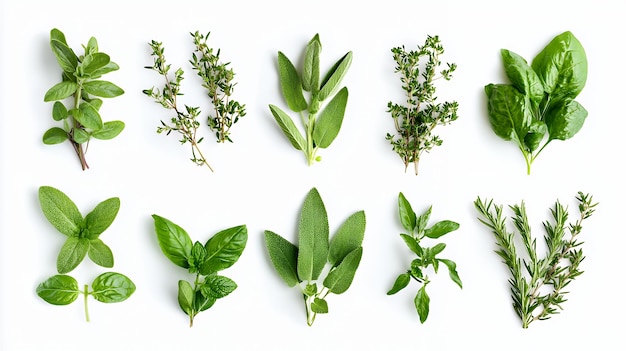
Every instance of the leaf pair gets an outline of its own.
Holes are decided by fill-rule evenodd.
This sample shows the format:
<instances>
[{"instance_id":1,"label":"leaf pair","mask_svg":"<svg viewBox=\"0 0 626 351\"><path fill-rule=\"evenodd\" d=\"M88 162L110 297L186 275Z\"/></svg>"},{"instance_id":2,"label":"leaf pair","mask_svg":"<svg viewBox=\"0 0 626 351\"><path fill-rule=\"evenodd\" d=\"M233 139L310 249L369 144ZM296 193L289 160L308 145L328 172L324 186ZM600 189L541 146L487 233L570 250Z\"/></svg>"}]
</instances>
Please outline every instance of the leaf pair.
<instances>
[{"instance_id":1,"label":"leaf pair","mask_svg":"<svg viewBox=\"0 0 626 351\"><path fill-rule=\"evenodd\" d=\"M312 326L316 313L328 313L328 306L325 298L328 293L342 294L350 287L361 259L363 250L362 245L366 223L364 211L356 212L346 219L329 241L329 229L327 213L323 202L317 188L312 188L306 196L301 212L298 229L298 246L293 244L279 235L269 230L265 230L265 239L271 261L276 270L290 288L299 284L305 297L305 304L307 308L307 323ZM317 280L328 265L330 269L322 281L323 288L318 292Z\"/></svg>"},{"instance_id":2,"label":"leaf pair","mask_svg":"<svg viewBox=\"0 0 626 351\"><path fill-rule=\"evenodd\" d=\"M443 264L448 268L450 279L462 289L462 282L456 269L456 263L448 259L436 257L445 249L446 244L439 243L432 247L422 247L421 242L423 238L437 239L459 228L459 224L449 220L440 221L427 228L432 210L432 206L421 215L417 216L409 202L402 193L399 193L398 200L399 217L402 225L409 234L400 234L406 245L417 257L411 263L411 268L397 277L392 288L386 294L393 295L407 287L412 279L422 284L415 297L414 304L421 323L425 322L429 314L430 298L426 291L426 287L430 282L425 270L432 266L435 273L438 272L439 264Z\"/></svg>"},{"instance_id":3,"label":"leaf pair","mask_svg":"<svg viewBox=\"0 0 626 351\"><path fill-rule=\"evenodd\" d=\"M316 158L317 148L327 148L337 136L342 125L348 98L348 91L345 86L336 93L352 61L352 52L348 52L334 64L324 78L320 80L320 55L322 47L319 36L317 33L306 46L304 65L301 76L294 65L282 52L278 51L278 64L280 83L282 92L289 109L301 114L305 131L304 136L300 131L290 116L277 106L270 104L269 108L279 126L294 148L303 151L310 166ZM319 113L320 106L335 93L335 95ZM311 96L308 104L305 97L305 91ZM308 117L303 116L304 110L308 113Z\"/></svg>"},{"instance_id":4,"label":"leaf pair","mask_svg":"<svg viewBox=\"0 0 626 351\"><path fill-rule=\"evenodd\" d=\"M57 271L62 274L70 272L80 264L86 255L94 262L101 266L109 268L113 267L114 261L112 251L99 237L112 223L119 211L120 201L117 197L111 198L101 202L90 212L84 218L73 201L66 195L58 189L48 186L41 186L39 190L39 199L41 208L48 221L61 233L68 236L59 253L57 260Z\"/></svg>"},{"instance_id":5,"label":"leaf pair","mask_svg":"<svg viewBox=\"0 0 626 351\"><path fill-rule=\"evenodd\" d=\"M564 32L553 39L534 59L530 65L520 55L505 49L501 50L504 67L511 84L489 84L484 88L488 99L488 110L490 122L493 130L502 139L516 142L523 154L527 165L527 173L530 174L531 164L545 147L553 140L566 140L573 137L581 129L588 114L585 108L574 100L582 90L586 82L588 65L585 51L581 44L571 32Z\"/></svg>"},{"instance_id":6,"label":"leaf pair","mask_svg":"<svg viewBox=\"0 0 626 351\"><path fill-rule=\"evenodd\" d=\"M228 228L217 233L207 241L204 245L197 241L193 243L187 232L181 227L167 219L155 214L153 217L158 241L162 251L168 259L181 268L187 269L191 273L197 275L193 286L188 282L184 280L179 281L178 301L181 308L190 318L190 326L192 326L194 318L197 314L211 307L218 299L226 296L236 289L236 283L229 278L216 274L220 271L230 267L237 261L243 252L247 241L247 229L245 225Z\"/></svg>"}]
</instances>

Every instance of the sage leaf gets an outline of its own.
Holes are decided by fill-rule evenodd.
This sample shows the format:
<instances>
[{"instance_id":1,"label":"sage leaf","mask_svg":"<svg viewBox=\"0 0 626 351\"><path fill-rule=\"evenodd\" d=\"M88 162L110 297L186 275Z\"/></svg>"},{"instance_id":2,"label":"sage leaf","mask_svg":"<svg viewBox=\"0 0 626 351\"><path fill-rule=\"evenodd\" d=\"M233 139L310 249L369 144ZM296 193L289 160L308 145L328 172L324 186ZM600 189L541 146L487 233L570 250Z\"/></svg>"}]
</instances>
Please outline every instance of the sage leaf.
<instances>
[{"instance_id":1,"label":"sage leaf","mask_svg":"<svg viewBox=\"0 0 626 351\"><path fill-rule=\"evenodd\" d=\"M348 96L348 91L346 87L343 87L332 99L321 112L315 125L313 131L313 139L316 145L321 148L327 148L337 136L341 127L345 112Z\"/></svg>"},{"instance_id":2,"label":"sage leaf","mask_svg":"<svg viewBox=\"0 0 626 351\"><path fill-rule=\"evenodd\" d=\"M424 235L430 238L436 239L442 236L458 229L459 228L459 224L455 222L448 220L444 220L435 224L430 228L429 228L424 231Z\"/></svg>"},{"instance_id":3,"label":"sage leaf","mask_svg":"<svg viewBox=\"0 0 626 351\"><path fill-rule=\"evenodd\" d=\"M553 105L552 109L546 114L545 118L550 140L566 140L572 137L580 131L588 114L587 110L579 103L573 100L563 100Z\"/></svg>"},{"instance_id":4,"label":"sage leaf","mask_svg":"<svg viewBox=\"0 0 626 351\"><path fill-rule=\"evenodd\" d=\"M414 300L415 307L419 316L420 320L422 324L426 321L429 313L429 308L430 298L426 292L425 287L426 286L422 286L419 290Z\"/></svg>"},{"instance_id":5,"label":"sage leaf","mask_svg":"<svg viewBox=\"0 0 626 351\"><path fill-rule=\"evenodd\" d=\"M289 140L294 148L298 150L306 150L306 141L298 129L289 115L288 115L278 107L270 104L269 106L272 113L276 121L279 125L282 131Z\"/></svg>"},{"instance_id":6,"label":"sage leaf","mask_svg":"<svg viewBox=\"0 0 626 351\"><path fill-rule=\"evenodd\" d=\"M229 278L224 276L214 275L209 275L206 279L204 284L201 289L203 295L216 299L222 298L230 294L237 288L237 284Z\"/></svg>"},{"instance_id":7,"label":"sage leaf","mask_svg":"<svg viewBox=\"0 0 626 351\"><path fill-rule=\"evenodd\" d=\"M94 263L100 266L108 268L112 268L114 264L114 259L113 254L110 248L101 240L96 238L89 241L89 245L88 256Z\"/></svg>"},{"instance_id":8,"label":"sage leaf","mask_svg":"<svg viewBox=\"0 0 626 351\"><path fill-rule=\"evenodd\" d=\"M78 87L77 83L70 81L62 81L64 82L57 83L46 92L44 98L44 102L48 102L65 99L66 98L73 95L77 91Z\"/></svg>"},{"instance_id":9,"label":"sage leaf","mask_svg":"<svg viewBox=\"0 0 626 351\"><path fill-rule=\"evenodd\" d=\"M337 267L329 272L323 283L326 288L333 293L337 294L341 294L347 290L351 285L362 256L363 248L359 247L347 255Z\"/></svg>"},{"instance_id":10,"label":"sage leaf","mask_svg":"<svg viewBox=\"0 0 626 351\"><path fill-rule=\"evenodd\" d=\"M180 307L187 315L192 316L194 313L194 300L195 292L193 288L190 283L184 280L180 280L178 284L178 302Z\"/></svg>"},{"instance_id":11,"label":"sage leaf","mask_svg":"<svg viewBox=\"0 0 626 351\"><path fill-rule=\"evenodd\" d=\"M107 81L99 80L95 80L91 81L88 81L83 84L83 89L90 94L101 97L107 98L111 98L119 96L124 93L123 89L112 83Z\"/></svg>"},{"instance_id":12,"label":"sage leaf","mask_svg":"<svg viewBox=\"0 0 626 351\"><path fill-rule=\"evenodd\" d=\"M96 300L105 303L115 303L124 301L134 293L136 289L135 285L129 278L122 274L113 272L107 272L100 275L93 281L92 286L93 292L91 293Z\"/></svg>"},{"instance_id":13,"label":"sage leaf","mask_svg":"<svg viewBox=\"0 0 626 351\"><path fill-rule=\"evenodd\" d=\"M328 305L326 300L319 298L314 298L313 303L312 301L311 308L312 312L317 313L323 314L328 313Z\"/></svg>"},{"instance_id":14,"label":"sage leaf","mask_svg":"<svg viewBox=\"0 0 626 351\"><path fill-rule=\"evenodd\" d=\"M462 282L457 272L456 267L456 263L450 260L446 259L438 259L439 262L444 263L447 267L449 271L449 275L452 281L456 283L461 289L462 287Z\"/></svg>"},{"instance_id":15,"label":"sage leaf","mask_svg":"<svg viewBox=\"0 0 626 351\"><path fill-rule=\"evenodd\" d=\"M347 218L334 235L329 244L329 249L328 262L335 267L351 252L361 246L364 236L366 224L366 220L364 211L359 211Z\"/></svg>"},{"instance_id":16,"label":"sage leaf","mask_svg":"<svg viewBox=\"0 0 626 351\"><path fill-rule=\"evenodd\" d=\"M530 127L532 119L529 109L527 98L514 87L510 85L498 84L488 84L485 89L488 99L488 108L489 118L493 131L500 137L505 140L514 140L521 144Z\"/></svg>"},{"instance_id":17,"label":"sage leaf","mask_svg":"<svg viewBox=\"0 0 626 351\"><path fill-rule=\"evenodd\" d=\"M58 101L56 101L53 106L52 115L54 120L56 121L60 121L66 119L68 116L68 112L65 106L62 102Z\"/></svg>"},{"instance_id":18,"label":"sage leaf","mask_svg":"<svg viewBox=\"0 0 626 351\"><path fill-rule=\"evenodd\" d=\"M223 230L214 235L205 245L206 253L206 258L200 269L201 275L206 275L231 267L239 258L245 248L248 236L247 233L247 227L242 225Z\"/></svg>"},{"instance_id":19,"label":"sage leaf","mask_svg":"<svg viewBox=\"0 0 626 351\"><path fill-rule=\"evenodd\" d=\"M336 91L347 72L351 64L353 55L351 50L337 61L327 74L323 81L322 86L316 98L320 101L324 101Z\"/></svg>"},{"instance_id":20,"label":"sage leaf","mask_svg":"<svg viewBox=\"0 0 626 351\"><path fill-rule=\"evenodd\" d=\"M399 214L401 222L403 226L408 232L412 232L416 229L417 221L416 215L412 208L410 204L405 197L403 193L399 192L398 201Z\"/></svg>"},{"instance_id":21,"label":"sage leaf","mask_svg":"<svg viewBox=\"0 0 626 351\"><path fill-rule=\"evenodd\" d=\"M85 226L89 233L88 238L91 239L95 239L109 227L117 216L120 206L120 199L117 197L113 197L101 202L89 213L85 217Z\"/></svg>"},{"instance_id":22,"label":"sage leaf","mask_svg":"<svg viewBox=\"0 0 626 351\"><path fill-rule=\"evenodd\" d=\"M298 230L299 235L298 256L297 266L298 276L301 281L308 281L317 280L327 261L329 246L329 229L327 213L324 205L319 193L316 188L312 188L307 195L302 208Z\"/></svg>"},{"instance_id":23,"label":"sage leaf","mask_svg":"<svg viewBox=\"0 0 626 351\"><path fill-rule=\"evenodd\" d=\"M278 63L280 83L284 97L290 109L295 112L299 112L307 109L308 105L302 93L302 85L297 71L292 63L280 50L278 53Z\"/></svg>"},{"instance_id":24,"label":"sage leaf","mask_svg":"<svg viewBox=\"0 0 626 351\"><path fill-rule=\"evenodd\" d=\"M41 186L39 189L39 199L41 208L45 216L52 225L60 232L68 236L78 236L83 220L82 216L74 202L62 192L55 188L48 186Z\"/></svg>"},{"instance_id":25,"label":"sage leaf","mask_svg":"<svg viewBox=\"0 0 626 351\"><path fill-rule=\"evenodd\" d=\"M121 133L125 127L125 124L121 121L107 121L109 122L104 122L102 128L93 132L92 137L102 140L108 140L112 139Z\"/></svg>"},{"instance_id":26,"label":"sage leaf","mask_svg":"<svg viewBox=\"0 0 626 351\"><path fill-rule=\"evenodd\" d=\"M318 92L320 87L320 53L322 48L319 36L317 33L307 45L305 53L302 87L305 91L308 91L314 94Z\"/></svg>"},{"instance_id":27,"label":"sage leaf","mask_svg":"<svg viewBox=\"0 0 626 351\"><path fill-rule=\"evenodd\" d=\"M90 103L84 103L79 106L80 114L75 114L74 116L77 121L82 125L87 128L95 131L99 130L103 127L103 123L99 113Z\"/></svg>"},{"instance_id":28,"label":"sage leaf","mask_svg":"<svg viewBox=\"0 0 626 351\"><path fill-rule=\"evenodd\" d=\"M80 293L77 281L73 277L66 275L55 275L38 285L37 290L36 288L37 295L47 302L54 305L66 305L70 304L76 300Z\"/></svg>"},{"instance_id":29,"label":"sage leaf","mask_svg":"<svg viewBox=\"0 0 626 351\"><path fill-rule=\"evenodd\" d=\"M393 295L400 291L406 287L407 287L410 282L411 277L409 273L403 273L398 276L395 281L393 286L387 293L387 295Z\"/></svg>"},{"instance_id":30,"label":"sage leaf","mask_svg":"<svg viewBox=\"0 0 626 351\"><path fill-rule=\"evenodd\" d=\"M57 260L57 270L60 274L64 274L70 272L80 264L89 251L90 244L88 239L71 236L67 238L59 253Z\"/></svg>"},{"instance_id":31,"label":"sage leaf","mask_svg":"<svg viewBox=\"0 0 626 351\"><path fill-rule=\"evenodd\" d=\"M44 144L48 145L52 145L61 143L68 139L68 135L66 131L61 128L57 127L52 127L45 132L43 136L43 140Z\"/></svg>"},{"instance_id":32,"label":"sage leaf","mask_svg":"<svg viewBox=\"0 0 626 351\"><path fill-rule=\"evenodd\" d=\"M178 266L186 269L189 268L188 260L191 254L193 244L189 236L185 230L179 226L167 219L154 214L152 216L154 220L155 228L159 245L167 258Z\"/></svg>"},{"instance_id":33,"label":"sage leaf","mask_svg":"<svg viewBox=\"0 0 626 351\"><path fill-rule=\"evenodd\" d=\"M298 249L297 247L276 233L266 230L264 234L266 244L272 264L282 279L286 282L289 287L293 287L300 282L297 271Z\"/></svg>"}]
</instances>

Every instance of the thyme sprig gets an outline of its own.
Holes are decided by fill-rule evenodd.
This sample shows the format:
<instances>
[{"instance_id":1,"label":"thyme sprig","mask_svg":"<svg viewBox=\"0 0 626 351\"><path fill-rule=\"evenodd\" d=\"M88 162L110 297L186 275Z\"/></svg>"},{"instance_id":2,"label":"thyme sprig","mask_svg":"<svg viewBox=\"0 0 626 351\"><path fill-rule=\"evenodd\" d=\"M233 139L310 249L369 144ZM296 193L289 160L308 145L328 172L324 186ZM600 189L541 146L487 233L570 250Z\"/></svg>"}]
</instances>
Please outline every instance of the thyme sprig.
<instances>
[{"instance_id":1,"label":"thyme sprig","mask_svg":"<svg viewBox=\"0 0 626 351\"><path fill-rule=\"evenodd\" d=\"M388 105L388 111L394 120L395 128L395 134L387 133L386 138L391 144L393 149L402 159L407 171L409 164L413 163L417 176L420 157L423 152L429 152L433 147L442 145L442 140L436 135L431 134L436 125L446 125L457 119L458 102L454 101L441 103L436 103L435 88L434 81L442 78L449 81L457 67L456 63L447 63L447 68L436 73L441 63L440 56L445 52L438 36L428 36L423 46L418 46L417 50L407 51L404 46L391 49L396 64L395 73L401 73L402 88L406 94L406 105L397 104L390 101ZM421 62L426 58L425 63Z\"/></svg>"},{"instance_id":2,"label":"thyme sprig","mask_svg":"<svg viewBox=\"0 0 626 351\"><path fill-rule=\"evenodd\" d=\"M564 290L574 279L583 273L579 267L584 258L580 242L577 237L581 233L583 221L592 215L597 205L589 194L579 192L577 198L580 215L576 222L567 224L568 210L557 201L551 211L554 224L547 221L543 223L546 234L544 238L547 249L547 253L543 259L538 257L536 239L532 238L524 202L519 205L508 206L514 212L513 223L521 237L528 259L523 259L516 253L515 234L508 231L506 224L507 219L502 212L502 206L494 205L492 200L484 201L479 198L474 203L477 210L484 217L478 219L491 229L495 237L498 248L496 252L507 266L511 274L509 281L514 309L521 319L523 328L527 328L535 320L546 320L563 309L562 304L568 300L564 297L568 292Z\"/></svg>"}]
</instances>

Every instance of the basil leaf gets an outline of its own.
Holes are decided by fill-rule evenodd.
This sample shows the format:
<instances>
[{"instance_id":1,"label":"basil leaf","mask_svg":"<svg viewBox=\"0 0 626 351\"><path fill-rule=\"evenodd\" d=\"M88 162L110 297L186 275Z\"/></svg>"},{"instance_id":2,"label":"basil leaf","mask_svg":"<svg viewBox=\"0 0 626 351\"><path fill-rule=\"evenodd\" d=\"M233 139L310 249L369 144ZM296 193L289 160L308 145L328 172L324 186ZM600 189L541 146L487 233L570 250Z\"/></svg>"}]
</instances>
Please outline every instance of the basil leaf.
<instances>
[{"instance_id":1,"label":"basil leaf","mask_svg":"<svg viewBox=\"0 0 626 351\"><path fill-rule=\"evenodd\" d=\"M80 104L79 109L82 113L77 114L73 117L82 125L87 128L97 131L103 127L103 123L101 118L98 112L91 104L87 103L82 103L84 104Z\"/></svg>"},{"instance_id":2,"label":"basil leaf","mask_svg":"<svg viewBox=\"0 0 626 351\"><path fill-rule=\"evenodd\" d=\"M56 101L53 106L52 113L53 119L56 121L60 121L68 117L68 112L65 106L62 102L58 101Z\"/></svg>"},{"instance_id":3,"label":"basil leaf","mask_svg":"<svg viewBox=\"0 0 626 351\"><path fill-rule=\"evenodd\" d=\"M182 228L169 220L154 214L152 216L154 220L155 228L159 245L167 258L175 264L180 267L187 269L189 265L188 261L191 254L193 244L187 232Z\"/></svg>"},{"instance_id":4,"label":"basil leaf","mask_svg":"<svg viewBox=\"0 0 626 351\"><path fill-rule=\"evenodd\" d=\"M305 198L301 213L298 230L299 234L299 238L297 268L298 276L301 281L308 281L317 280L327 261L329 246L329 229L327 213L322 200L316 188L312 188Z\"/></svg>"},{"instance_id":5,"label":"basil leaf","mask_svg":"<svg viewBox=\"0 0 626 351\"><path fill-rule=\"evenodd\" d=\"M123 89L112 83L107 81L99 80L95 80L83 83L83 89L88 93L97 96L106 98L110 98L119 96L124 93Z\"/></svg>"},{"instance_id":6,"label":"basil leaf","mask_svg":"<svg viewBox=\"0 0 626 351\"><path fill-rule=\"evenodd\" d=\"M47 302L54 305L68 305L75 301L80 293L77 282L73 277L65 275L55 275L38 285L36 291L39 297L40 297Z\"/></svg>"},{"instance_id":7,"label":"basil leaf","mask_svg":"<svg viewBox=\"0 0 626 351\"><path fill-rule=\"evenodd\" d=\"M107 272L100 275L93 281L92 286L93 292L91 293L96 300L105 303L115 303L124 301L132 295L136 289L135 285L129 278L122 274L113 272Z\"/></svg>"},{"instance_id":8,"label":"basil leaf","mask_svg":"<svg viewBox=\"0 0 626 351\"><path fill-rule=\"evenodd\" d=\"M335 64L327 74L322 84L322 86L317 96L317 101L323 101L331 95L336 91L350 66L352 61L352 52L350 51L337 61Z\"/></svg>"},{"instance_id":9,"label":"basil leaf","mask_svg":"<svg viewBox=\"0 0 626 351\"><path fill-rule=\"evenodd\" d=\"M187 315L192 316L194 313L194 299L195 293L190 283L184 280L180 280L178 283L178 303L181 308Z\"/></svg>"},{"instance_id":10,"label":"basil leaf","mask_svg":"<svg viewBox=\"0 0 626 351\"><path fill-rule=\"evenodd\" d=\"M274 267L281 277L287 284L288 286L292 287L299 283L297 270L298 248L290 242L273 232L266 230L265 233L265 240L271 261Z\"/></svg>"},{"instance_id":11,"label":"basil leaf","mask_svg":"<svg viewBox=\"0 0 626 351\"><path fill-rule=\"evenodd\" d=\"M328 261L335 267L342 262L342 261L348 254L362 245L366 224L366 220L364 211L359 211L348 217L336 232L329 244L329 250Z\"/></svg>"},{"instance_id":12,"label":"basil leaf","mask_svg":"<svg viewBox=\"0 0 626 351\"><path fill-rule=\"evenodd\" d=\"M416 239L413 237L409 235L405 234L400 234L400 235L410 250L419 256L422 256L423 252L422 248L419 245Z\"/></svg>"},{"instance_id":13,"label":"basil leaf","mask_svg":"<svg viewBox=\"0 0 626 351\"><path fill-rule=\"evenodd\" d=\"M456 230L459 228L459 224L455 222L448 220L443 220L433 225L432 227L425 230L424 235L430 238L436 239L448 233Z\"/></svg>"},{"instance_id":14,"label":"basil leaf","mask_svg":"<svg viewBox=\"0 0 626 351\"><path fill-rule=\"evenodd\" d=\"M429 312L429 307L430 299L427 293L426 294L425 286L422 286L419 290L414 300L414 304L420 319L420 322L423 323L425 322L428 316Z\"/></svg>"},{"instance_id":15,"label":"basil leaf","mask_svg":"<svg viewBox=\"0 0 626 351\"><path fill-rule=\"evenodd\" d=\"M47 145L52 145L61 143L68 139L68 134L62 128L56 127L55 127L48 129L44 134L42 140L43 138L43 143Z\"/></svg>"},{"instance_id":16,"label":"basil leaf","mask_svg":"<svg viewBox=\"0 0 626 351\"><path fill-rule=\"evenodd\" d=\"M439 262L444 263L447 267L449 271L449 275L452 281L456 283L461 289L462 287L462 283L460 278L456 270L456 263L450 260L446 259L438 259Z\"/></svg>"},{"instance_id":17,"label":"basil leaf","mask_svg":"<svg viewBox=\"0 0 626 351\"><path fill-rule=\"evenodd\" d=\"M61 249L57 258L57 271L61 274L67 273L71 271L79 265L87 254L89 250L90 244L88 238L68 237Z\"/></svg>"},{"instance_id":18,"label":"basil leaf","mask_svg":"<svg viewBox=\"0 0 626 351\"><path fill-rule=\"evenodd\" d=\"M44 102L49 102L64 99L72 95L76 92L78 88L78 84L74 82L70 81L62 81L64 82L57 83L46 92L44 98Z\"/></svg>"},{"instance_id":19,"label":"basil leaf","mask_svg":"<svg viewBox=\"0 0 626 351\"><path fill-rule=\"evenodd\" d=\"M110 248L101 240L96 238L89 241L89 245L88 256L94 263L100 266L108 268L112 268L114 264L113 254Z\"/></svg>"},{"instance_id":20,"label":"basil leaf","mask_svg":"<svg viewBox=\"0 0 626 351\"><path fill-rule=\"evenodd\" d=\"M232 280L224 276L214 275L210 275L206 277L205 283L202 286L201 290L203 295L209 297L216 299L222 298L230 294L237 288L237 284Z\"/></svg>"},{"instance_id":21,"label":"basil leaf","mask_svg":"<svg viewBox=\"0 0 626 351\"><path fill-rule=\"evenodd\" d=\"M337 267L329 272L323 283L325 287L335 294L340 294L346 291L350 287L361 259L363 248L359 247L347 255Z\"/></svg>"},{"instance_id":22,"label":"basil leaf","mask_svg":"<svg viewBox=\"0 0 626 351\"><path fill-rule=\"evenodd\" d=\"M188 260L189 266L189 272L194 273L198 272L202 264L206 261L207 255L206 249L205 249L204 245L197 241L193 245L192 249L191 254Z\"/></svg>"},{"instance_id":23,"label":"basil leaf","mask_svg":"<svg viewBox=\"0 0 626 351\"><path fill-rule=\"evenodd\" d=\"M526 95L537 105L541 102L544 97L544 90L543 85L536 73L528 64L524 58L513 52L502 48L501 53L506 74L516 88Z\"/></svg>"},{"instance_id":24,"label":"basil leaf","mask_svg":"<svg viewBox=\"0 0 626 351\"><path fill-rule=\"evenodd\" d=\"M68 236L78 236L83 220L83 218L77 207L70 198L58 189L48 186L41 186L39 189L39 199L41 208L45 216L52 225L60 232Z\"/></svg>"},{"instance_id":25,"label":"basil leaf","mask_svg":"<svg viewBox=\"0 0 626 351\"><path fill-rule=\"evenodd\" d=\"M408 273L404 273L399 275L395 281L393 286L387 293L387 295L391 295L395 294L400 291L406 287L407 287L410 282L410 274Z\"/></svg>"},{"instance_id":26,"label":"basil leaf","mask_svg":"<svg viewBox=\"0 0 626 351\"><path fill-rule=\"evenodd\" d=\"M280 83L284 97L290 109L295 112L299 112L305 110L308 106L302 92L302 85L298 74L294 66L288 58L280 51L278 53L278 63Z\"/></svg>"},{"instance_id":27,"label":"basil leaf","mask_svg":"<svg viewBox=\"0 0 626 351\"><path fill-rule=\"evenodd\" d=\"M533 120L530 126L528 133L524 138L524 143L530 152L534 151L539 148L544 137L548 130L545 122L537 120Z\"/></svg>"},{"instance_id":28,"label":"basil leaf","mask_svg":"<svg viewBox=\"0 0 626 351\"><path fill-rule=\"evenodd\" d=\"M124 128L125 128L125 124L121 121L110 121L108 122L104 122L102 128L92 133L92 137L102 140L108 140L112 139L121 133Z\"/></svg>"},{"instance_id":29,"label":"basil leaf","mask_svg":"<svg viewBox=\"0 0 626 351\"><path fill-rule=\"evenodd\" d=\"M529 109L529 100L513 86L500 84L489 84L484 88L488 98L488 110L489 118L493 131L500 137L505 140L514 140L521 144L530 127L532 119L532 115Z\"/></svg>"},{"instance_id":30,"label":"basil leaf","mask_svg":"<svg viewBox=\"0 0 626 351\"><path fill-rule=\"evenodd\" d=\"M111 225L118 213L120 206L120 201L118 197L113 197L101 202L89 213L85 216L85 226L89 233L88 238L91 239L95 239Z\"/></svg>"},{"instance_id":31,"label":"basil leaf","mask_svg":"<svg viewBox=\"0 0 626 351\"><path fill-rule=\"evenodd\" d=\"M70 47L64 42L52 38L52 32L51 35L50 45L52 50L56 57L57 61L64 72L71 74L75 72L78 65L78 59L76 55Z\"/></svg>"},{"instance_id":32,"label":"basil leaf","mask_svg":"<svg viewBox=\"0 0 626 351\"><path fill-rule=\"evenodd\" d=\"M550 96L552 102L575 98L582 90L586 84L588 65L585 51L582 45L578 40L571 32L567 31L555 37L535 58L532 63L532 67L542 82L545 90Z\"/></svg>"},{"instance_id":33,"label":"basil leaf","mask_svg":"<svg viewBox=\"0 0 626 351\"><path fill-rule=\"evenodd\" d=\"M328 305L326 300L319 298L316 297L311 304L311 308L312 312L317 313L323 314L328 313Z\"/></svg>"},{"instance_id":34,"label":"basil leaf","mask_svg":"<svg viewBox=\"0 0 626 351\"><path fill-rule=\"evenodd\" d=\"M415 212L413 210L411 205L402 193L400 191L398 198L398 202L399 214L401 222L404 228L410 233L414 232L417 224L416 220L417 220Z\"/></svg>"},{"instance_id":35,"label":"basil leaf","mask_svg":"<svg viewBox=\"0 0 626 351\"><path fill-rule=\"evenodd\" d=\"M545 121L549 134L549 140L565 140L570 138L580 131L588 114L587 110L579 103L573 100L563 100L551 106L552 107L545 117Z\"/></svg>"},{"instance_id":36,"label":"basil leaf","mask_svg":"<svg viewBox=\"0 0 626 351\"><path fill-rule=\"evenodd\" d=\"M88 75L92 75L96 70L104 68L110 61L110 56L104 53L92 53L94 54L86 55L82 63L83 72Z\"/></svg>"},{"instance_id":37,"label":"basil leaf","mask_svg":"<svg viewBox=\"0 0 626 351\"><path fill-rule=\"evenodd\" d=\"M223 230L214 235L205 245L206 253L206 259L200 268L200 274L205 275L231 267L239 258L245 248L247 240L247 227L242 225Z\"/></svg>"},{"instance_id":38,"label":"basil leaf","mask_svg":"<svg viewBox=\"0 0 626 351\"><path fill-rule=\"evenodd\" d=\"M317 33L311 40L307 46L305 53L304 67L304 71L302 83L302 86L305 91L309 91L314 94L319 91L320 83L320 53L322 48L319 36Z\"/></svg>"},{"instance_id":39,"label":"basil leaf","mask_svg":"<svg viewBox=\"0 0 626 351\"><path fill-rule=\"evenodd\" d=\"M306 149L306 142L304 138L290 117L278 107L270 104L269 106L273 116L283 132L291 142L292 146L298 150L302 150Z\"/></svg>"},{"instance_id":40,"label":"basil leaf","mask_svg":"<svg viewBox=\"0 0 626 351\"><path fill-rule=\"evenodd\" d=\"M348 91L346 86L339 91L321 112L313 130L313 139L316 145L321 148L327 148L337 136L341 127L345 112L348 96Z\"/></svg>"}]
</instances>

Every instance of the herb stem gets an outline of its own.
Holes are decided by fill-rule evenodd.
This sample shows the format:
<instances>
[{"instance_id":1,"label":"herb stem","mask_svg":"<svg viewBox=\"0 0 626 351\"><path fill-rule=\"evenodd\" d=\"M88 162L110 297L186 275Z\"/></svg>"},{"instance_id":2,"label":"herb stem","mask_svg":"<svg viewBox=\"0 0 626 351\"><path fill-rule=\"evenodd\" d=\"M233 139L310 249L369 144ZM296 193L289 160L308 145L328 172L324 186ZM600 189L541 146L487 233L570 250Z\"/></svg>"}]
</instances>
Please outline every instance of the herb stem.
<instances>
[{"instance_id":1,"label":"herb stem","mask_svg":"<svg viewBox=\"0 0 626 351\"><path fill-rule=\"evenodd\" d=\"M89 289L88 284L85 284L84 287L84 293L83 291L84 299L84 308L86 321L89 322L90 320L88 308L88 298L89 294L88 289Z\"/></svg>"}]
</instances>

